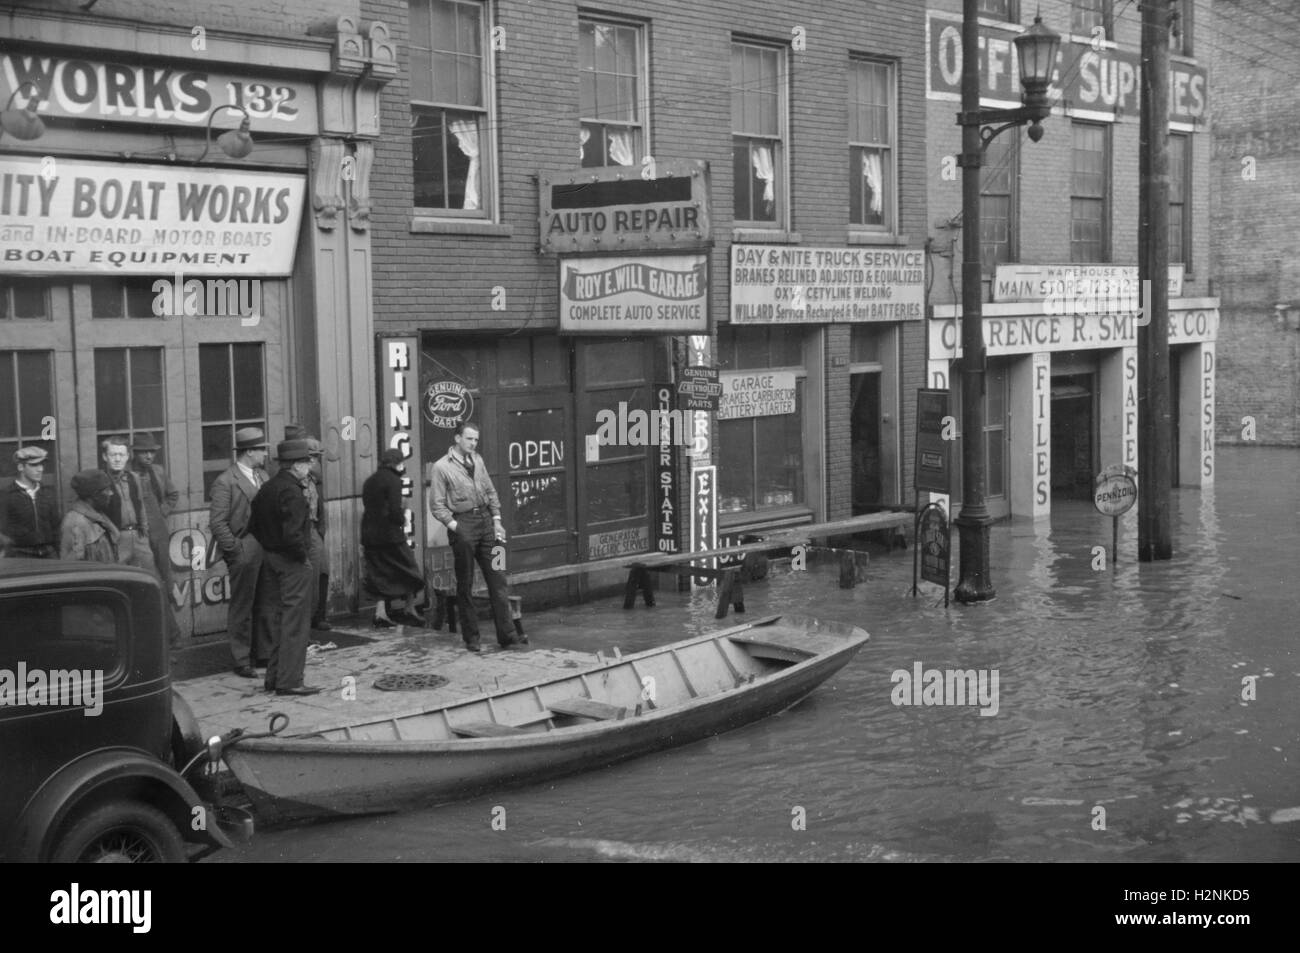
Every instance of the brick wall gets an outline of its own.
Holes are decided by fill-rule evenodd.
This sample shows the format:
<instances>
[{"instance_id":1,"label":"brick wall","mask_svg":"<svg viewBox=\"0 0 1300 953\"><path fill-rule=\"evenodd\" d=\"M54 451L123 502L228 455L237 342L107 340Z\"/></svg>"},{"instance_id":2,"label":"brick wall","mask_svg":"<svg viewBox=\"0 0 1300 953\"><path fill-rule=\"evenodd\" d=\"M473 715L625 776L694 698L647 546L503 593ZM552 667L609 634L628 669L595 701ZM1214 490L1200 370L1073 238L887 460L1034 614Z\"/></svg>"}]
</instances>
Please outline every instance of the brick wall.
<instances>
[{"instance_id":1,"label":"brick wall","mask_svg":"<svg viewBox=\"0 0 1300 953\"><path fill-rule=\"evenodd\" d=\"M1294 49L1294 29L1300 21L1281 12L1279 4L1265 0L1215 0L1212 13L1213 35L1202 45L1210 61L1210 83L1213 124L1210 181L1212 260L1215 293L1221 298L1218 368L1216 439L1222 443L1243 443L1244 417L1254 417L1257 443L1300 446L1300 234L1300 107L1295 92L1300 73Z\"/></svg>"},{"instance_id":2,"label":"brick wall","mask_svg":"<svg viewBox=\"0 0 1300 953\"><path fill-rule=\"evenodd\" d=\"M924 23L914 10L887 3L744 0L694 4L678 0L613 0L599 5L602 14L631 17L649 24L650 149L656 156L704 158L711 166L713 229L711 312L719 319L728 315L732 201L730 98L730 44L734 34L787 43L802 26L807 49L790 53L790 111L791 224L806 245L846 245L848 220L847 67L850 52L898 58L900 83L899 162L901 230L914 248L924 239ZM389 23L398 46L399 75L386 89L373 180L377 327L385 331L437 329L556 329L557 267L554 257L537 255L537 172L573 168L577 163L579 96L577 78L578 5L567 0L526 3L508 0L492 5L507 48L496 54L500 216L506 235L413 234L411 228L411 162L406 4L389 0L363 0L363 15ZM850 508L848 393L849 367L833 367L832 355L848 353L848 328L831 328L828 340L827 484L829 517L846 516ZM912 322L903 332L904 485L910 485L914 391L922 383L923 339L919 322ZM506 311L491 310L493 287L506 289Z\"/></svg>"}]
</instances>

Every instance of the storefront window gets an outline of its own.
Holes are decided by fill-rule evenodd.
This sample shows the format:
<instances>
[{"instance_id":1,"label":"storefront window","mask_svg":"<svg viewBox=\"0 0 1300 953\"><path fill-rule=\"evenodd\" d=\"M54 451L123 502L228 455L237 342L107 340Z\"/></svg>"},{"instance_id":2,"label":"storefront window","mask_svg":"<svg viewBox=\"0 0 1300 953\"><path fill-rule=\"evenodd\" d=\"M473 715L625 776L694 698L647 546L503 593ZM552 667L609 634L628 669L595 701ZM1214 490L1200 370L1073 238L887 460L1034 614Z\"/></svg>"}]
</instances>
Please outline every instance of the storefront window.
<instances>
[{"instance_id":1,"label":"storefront window","mask_svg":"<svg viewBox=\"0 0 1300 953\"><path fill-rule=\"evenodd\" d=\"M92 317L98 319L149 318L155 317L154 303L156 295L152 288L155 279L148 277L130 277L126 278L96 278L90 280Z\"/></svg>"},{"instance_id":2,"label":"storefront window","mask_svg":"<svg viewBox=\"0 0 1300 953\"><path fill-rule=\"evenodd\" d=\"M0 320L15 319L45 319L49 317L46 295L46 283L37 279L5 278L0 280Z\"/></svg>"},{"instance_id":3,"label":"storefront window","mask_svg":"<svg viewBox=\"0 0 1300 953\"><path fill-rule=\"evenodd\" d=\"M718 419L718 443L720 448L719 483L719 512L726 514L795 505L805 502L804 431L804 388L801 328L781 326L736 328L728 325L719 328L718 361L723 373L781 369L795 374L794 412Z\"/></svg>"},{"instance_id":4,"label":"storefront window","mask_svg":"<svg viewBox=\"0 0 1300 953\"><path fill-rule=\"evenodd\" d=\"M233 462L234 432L239 428L251 426L266 430L266 396L263 371L263 346L259 343L208 344L199 346L204 484L204 494L206 499L212 481Z\"/></svg>"},{"instance_id":5,"label":"storefront window","mask_svg":"<svg viewBox=\"0 0 1300 953\"><path fill-rule=\"evenodd\" d=\"M164 428L165 418L163 384L163 348L100 348L94 351L96 400L95 409L97 441L111 435L131 436L136 431L156 432ZM160 463L165 462L165 449L158 458Z\"/></svg>"},{"instance_id":6,"label":"storefront window","mask_svg":"<svg viewBox=\"0 0 1300 953\"><path fill-rule=\"evenodd\" d=\"M552 408L513 411L507 415L510 489L513 500L513 534L522 535L564 529L567 525L567 496L565 464L565 422L563 414Z\"/></svg>"},{"instance_id":7,"label":"storefront window","mask_svg":"<svg viewBox=\"0 0 1300 953\"><path fill-rule=\"evenodd\" d=\"M46 350L0 351L0 460L10 464L14 453L23 446L38 446L46 450L45 483L57 487L59 483L54 440L42 440L46 418L54 416L53 369L53 352Z\"/></svg>"}]
</instances>

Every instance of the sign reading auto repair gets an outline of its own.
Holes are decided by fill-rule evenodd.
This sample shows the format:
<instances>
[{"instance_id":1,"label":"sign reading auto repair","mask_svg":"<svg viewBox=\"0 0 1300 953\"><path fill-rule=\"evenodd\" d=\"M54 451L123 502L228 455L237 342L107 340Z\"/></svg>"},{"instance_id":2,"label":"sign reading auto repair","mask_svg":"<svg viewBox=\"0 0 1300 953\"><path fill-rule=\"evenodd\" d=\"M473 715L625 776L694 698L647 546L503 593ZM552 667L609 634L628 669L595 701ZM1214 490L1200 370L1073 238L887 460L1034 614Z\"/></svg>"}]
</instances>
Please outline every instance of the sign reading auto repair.
<instances>
[{"instance_id":1,"label":"sign reading auto repair","mask_svg":"<svg viewBox=\"0 0 1300 953\"><path fill-rule=\"evenodd\" d=\"M542 252L635 252L646 249L666 247L675 251L707 241L710 234L708 164L701 160L657 160L646 156L640 166L614 166L582 169L567 173L542 175L539 193L539 233Z\"/></svg>"},{"instance_id":2,"label":"sign reading auto repair","mask_svg":"<svg viewBox=\"0 0 1300 953\"><path fill-rule=\"evenodd\" d=\"M1072 110L1096 112L1108 119L1118 114L1136 115L1139 107L1140 87L1140 53L1105 45L1095 51L1091 43L1066 41L1060 45L1048 99L1068 104ZM1019 72L1013 41L1020 31L981 22L979 26L979 65L981 102L990 105L1021 106ZM961 16L929 10L927 17L928 98L960 102L962 62ZM1207 101L1206 69L1171 58L1169 73L1169 122L1192 125L1205 120Z\"/></svg>"},{"instance_id":3,"label":"sign reading auto repair","mask_svg":"<svg viewBox=\"0 0 1300 953\"><path fill-rule=\"evenodd\" d=\"M706 255L564 259L560 263L560 330L568 332L624 333L633 332L670 333L707 333L708 264Z\"/></svg>"},{"instance_id":4,"label":"sign reading auto repair","mask_svg":"<svg viewBox=\"0 0 1300 953\"><path fill-rule=\"evenodd\" d=\"M816 248L793 246L733 244L731 266L731 320L733 324L862 322L920 320L924 313L924 252L918 249Z\"/></svg>"},{"instance_id":5,"label":"sign reading auto repair","mask_svg":"<svg viewBox=\"0 0 1300 953\"><path fill-rule=\"evenodd\" d=\"M202 130L213 107L226 105L239 106L247 111L255 130L313 135L318 132L318 112L314 85L277 77L232 74L171 66L116 63L39 54L0 53L0 102L5 102L25 83L34 83L41 93L37 115L111 122L130 122L186 126ZM223 110L215 127L229 127L240 119L239 114ZM16 95L13 108L26 108L32 90L28 87Z\"/></svg>"},{"instance_id":6,"label":"sign reading auto repair","mask_svg":"<svg viewBox=\"0 0 1300 953\"><path fill-rule=\"evenodd\" d=\"M280 277L291 275L306 185L301 175L90 162L29 156L0 156L0 271L11 273L85 273L145 275L182 271L188 275L236 275Z\"/></svg>"}]
</instances>

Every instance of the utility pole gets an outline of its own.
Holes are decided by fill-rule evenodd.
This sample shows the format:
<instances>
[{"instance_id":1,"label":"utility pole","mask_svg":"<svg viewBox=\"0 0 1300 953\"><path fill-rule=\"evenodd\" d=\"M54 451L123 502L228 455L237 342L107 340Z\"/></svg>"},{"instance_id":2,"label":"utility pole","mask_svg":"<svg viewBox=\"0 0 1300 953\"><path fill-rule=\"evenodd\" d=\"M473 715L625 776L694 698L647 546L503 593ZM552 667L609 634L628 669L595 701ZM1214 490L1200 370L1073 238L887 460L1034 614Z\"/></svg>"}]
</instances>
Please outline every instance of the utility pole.
<instances>
[{"instance_id":1,"label":"utility pole","mask_svg":"<svg viewBox=\"0 0 1300 953\"><path fill-rule=\"evenodd\" d=\"M1169 201L1168 112L1169 31L1168 4L1165 0L1145 0L1141 4L1141 71L1139 273L1143 310L1137 333L1139 402L1139 525L1138 558L1142 562L1172 558L1170 504L1172 474L1168 326L1168 215Z\"/></svg>"}]
</instances>

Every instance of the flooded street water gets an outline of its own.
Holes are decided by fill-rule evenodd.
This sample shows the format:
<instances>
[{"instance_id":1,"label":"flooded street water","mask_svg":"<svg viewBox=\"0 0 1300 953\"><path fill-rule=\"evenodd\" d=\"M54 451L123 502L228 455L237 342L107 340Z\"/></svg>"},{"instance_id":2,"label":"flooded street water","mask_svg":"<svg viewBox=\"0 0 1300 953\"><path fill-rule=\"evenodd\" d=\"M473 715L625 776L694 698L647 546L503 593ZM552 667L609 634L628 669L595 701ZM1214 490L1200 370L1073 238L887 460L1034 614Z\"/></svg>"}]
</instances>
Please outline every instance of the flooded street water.
<instances>
[{"instance_id":1,"label":"flooded street water","mask_svg":"<svg viewBox=\"0 0 1300 953\"><path fill-rule=\"evenodd\" d=\"M1300 541L1300 450L1223 448L1215 488L1174 491L1174 560L1138 565L1134 515L1122 521L1119 568L1094 571L1093 546L1110 547L1111 524L1087 503L1055 502L1051 521L997 524L992 536L994 603L945 609L937 586L911 599L912 551L873 558L866 583L841 591L834 569L795 574L777 563L769 580L746 587L747 619L778 612L837 619L866 627L872 640L850 665L795 709L708 741L549 783L413 813L264 832L245 850L221 852L216 861L404 860L1287 861L1300 858L1300 751L1300 664L1295 553ZM712 590L692 595L661 593L660 608L623 612L616 597L537 616L529 631L535 643L634 651L735 623L712 620ZM978 707L896 706L892 674L922 668L996 670L1000 680L996 715L982 716ZM601 640L565 632L573 620L608 629ZM504 808L505 830L493 830L494 808ZM1244 679L1253 675L1254 700L1243 700ZM803 811L806 830L791 823Z\"/></svg>"}]
</instances>

